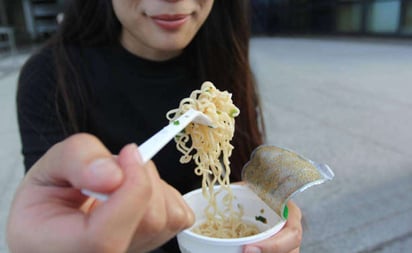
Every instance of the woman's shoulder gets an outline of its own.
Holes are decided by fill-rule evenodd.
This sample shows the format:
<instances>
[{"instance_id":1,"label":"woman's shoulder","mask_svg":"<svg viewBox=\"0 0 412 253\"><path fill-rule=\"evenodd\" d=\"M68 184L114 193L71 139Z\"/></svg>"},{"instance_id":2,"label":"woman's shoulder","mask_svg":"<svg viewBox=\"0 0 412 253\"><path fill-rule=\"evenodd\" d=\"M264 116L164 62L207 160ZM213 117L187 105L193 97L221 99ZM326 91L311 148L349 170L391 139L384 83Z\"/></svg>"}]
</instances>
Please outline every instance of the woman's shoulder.
<instances>
[{"instance_id":1,"label":"woman's shoulder","mask_svg":"<svg viewBox=\"0 0 412 253\"><path fill-rule=\"evenodd\" d=\"M36 68L42 69L46 66L52 65L53 57L53 48L49 46L44 45L34 51L28 59L24 65L23 68L38 69Z\"/></svg>"},{"instance_id":2,"label":"woman's shoulder","mask_svg":"<svg viewBox=\"0 0 412 253\"><path fill-rule=\"evenodd\" d=\"M22 74L39 73L43 73L47 72L48 74L52 74L56 71L56 67L59 63L56 60L55 54L58 48L52 44L45 44L33 52L32 54L25 63L22 68L21 72ZM66 45L64 49L68 55L72 60L76 60L77 56L79 55L81 50L79 47L72 45Z\"/></svg>"},{"instance_id":3,"label":"woman's shoulder","mask_svg":"<svg viewBox=\"0 0 412 253\"><path fill-rule=\"evenodd\" d=\"M29 110L31 106L41 103L47 103L53 100L53 97L57 88L56 64L54 62L53 49L48 46L44 46L38 49L30 56L22 67L18 77L17 102L20 108L24 104Z\"/></svg>"},{"instance_id":4,"label":"woman's shoulder","mask_svg":"<svg viewBox=\"0 0 412 253\"><path fill-rule=\"evenodd\" d=\"M36 50L27 60L23 66L20 72L19 79L19 85L26 84L30 84L37 80L46 82L45 81L49 80L54 79L55 75L55 68L53 62L53 55L52 48L48 47L43 47Z\"/></svg>"},{"instance_id":5,"label":"woman's shoulder","mask_svg":"<svg viewBox=\"0 0 412 253\"><path fill-rule=\"evenodd\" d=\"M27 60L21 69L19 77L19 86L29 86L34 85L38 87L40 85L49 87L56 84L58 67L62 64L61 57L56 57L56 53L57 55L61 49L57 49L57 47L50 43L44 45L33 52L31 56ZM65 47L65 53L72 61L73 66L76 66L79 58L75 55L79 55L80 49L79 47L69 45Z\"/></svg>"}]
</instances>

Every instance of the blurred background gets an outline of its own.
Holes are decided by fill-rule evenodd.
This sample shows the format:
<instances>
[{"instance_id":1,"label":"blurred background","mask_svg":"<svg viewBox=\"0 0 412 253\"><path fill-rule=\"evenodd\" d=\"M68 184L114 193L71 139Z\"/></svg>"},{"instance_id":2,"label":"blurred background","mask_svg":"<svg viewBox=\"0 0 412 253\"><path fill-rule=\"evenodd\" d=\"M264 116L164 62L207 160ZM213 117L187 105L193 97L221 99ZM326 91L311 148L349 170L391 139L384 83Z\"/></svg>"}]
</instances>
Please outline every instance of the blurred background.
<instances>
[{"instance_id":1,"label":"blurred background","mask_svg":"<svg viewBox=\"0 0 412 253\"><path fill-rule=\"evenodd\" d=\"M412 1L408 0L251 0L254 7L254 32L258 34L300 34L333 35L370 36L388 36L402 38L412 36Z\"/></svg>"},{"instance_id":2,"label":"blurred background","mask_svg":"<svg viewBox=\"0 0 412 253\"><path fill-rule=\"evenodd\" d=\"M268 143L291 149L317 162L330 164L336 175L334 180L308 190L294 197L304 213L304 234L301 252L372 253L412 252L412 113L412 0L251 0L253 9L252 18L251 63L259 85L267 131ZM8 253L4 232L10 203L16 188L23 175L23 169L15 109L15 94L19 70L30 55L58 29L58 15L64 8L65 0L0 0L0 143L0 253Z\"/></svg>"},{"instance_id":3,"label":"blurred background","mask_svg":"<svg viewBox=\"0 0 412 253\"><path fill-rule=\"evenodd\" d=\"M253 7L253 32L257 35L277 35L282 34L321 35L378 36L382 37L411 38L412 34L412 0L407 0L251 0ZM57 28L56 16L63 10L65 0L0 0L0 33L2 42L9 42L8 46L19 45L36 41L40 41L54 32ZM2 43L0 47L5 47L8 43Z\"/></svg>"}]
</instances>

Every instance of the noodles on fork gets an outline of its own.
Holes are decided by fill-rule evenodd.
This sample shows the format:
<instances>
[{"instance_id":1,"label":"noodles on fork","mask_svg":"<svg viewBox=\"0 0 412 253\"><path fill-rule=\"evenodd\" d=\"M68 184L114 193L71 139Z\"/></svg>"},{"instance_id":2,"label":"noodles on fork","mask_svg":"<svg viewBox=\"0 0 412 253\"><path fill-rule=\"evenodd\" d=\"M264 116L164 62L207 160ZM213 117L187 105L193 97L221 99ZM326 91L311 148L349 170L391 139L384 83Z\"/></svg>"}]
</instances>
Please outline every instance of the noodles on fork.
<instances>
[{"instance_id":1,"label":"noodles on fork","mask_svg":"<svg viewBox=\"0 0 412 253\"><path fill-rule=\"evenodd\" d=\"M211 128L207 126L193 123L187 126L183 132L175 137L176 145L177 149L182 153L180 160L181 163L187 163L192 160L196 163L195 174L202 177L202 191L203 195L208 201L208 205L205 211L206 222L194 228L194 232L205 236L223 238L238 238L253 235L259 232L256 226L242 222L243 211L241 207L236 210L233 206L233 201L234 197L230 187L230 163L229 159L232 153L233 147L230 143L234 135L235 117L239 115L239 110L233 103L231 94L226 91L220 91L210 82L204 82L200 90L196 90L191 93L190 97L182 99L178 108L171 110L166 115L167 119L171 122L190 109L194 109L202 112L208 116L214 124L215 128ZM216 199L219 194L223 194L223 209L217 205ZM219 190L215 191L214 185L220 185Z\"/></svg>"}]
</instances>

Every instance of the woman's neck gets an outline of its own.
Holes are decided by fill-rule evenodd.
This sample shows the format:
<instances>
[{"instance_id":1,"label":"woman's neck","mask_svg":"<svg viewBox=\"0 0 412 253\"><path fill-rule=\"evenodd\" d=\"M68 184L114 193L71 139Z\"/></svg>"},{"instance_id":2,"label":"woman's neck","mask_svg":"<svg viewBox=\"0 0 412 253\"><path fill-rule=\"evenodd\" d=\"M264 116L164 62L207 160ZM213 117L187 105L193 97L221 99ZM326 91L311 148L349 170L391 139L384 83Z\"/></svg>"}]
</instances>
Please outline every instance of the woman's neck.
<instances>
[{"instance_id":1,"label":"woman's neck","mask_svg":"<svg viewBox=\"0 0 412 253\"><path fill-rule=\"evenodd\" d=\"M153 48L142 43L128 33L123 30L120 40L120 44L128 51L133 54L142 58L154 61L164 61L169 60L181 54L184 50L161 50Z\"/></svg>"}]
</instances>

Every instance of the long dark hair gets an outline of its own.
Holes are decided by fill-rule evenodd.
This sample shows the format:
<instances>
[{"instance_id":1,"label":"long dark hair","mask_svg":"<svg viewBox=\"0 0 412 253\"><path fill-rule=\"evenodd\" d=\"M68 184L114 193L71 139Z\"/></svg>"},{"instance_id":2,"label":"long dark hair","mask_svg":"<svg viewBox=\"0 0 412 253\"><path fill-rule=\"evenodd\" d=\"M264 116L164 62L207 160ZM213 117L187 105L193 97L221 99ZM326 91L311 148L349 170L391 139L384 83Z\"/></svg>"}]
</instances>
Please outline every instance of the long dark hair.
<instances>
[{"instance_id":1,"label":"long dark hair","mask_svg":"<svg viewBox=\"0 0 412 253\"><path fill-rule=\"evenodd\" d=\"M236 133L233 141L234 149L231 160L233 171L232 175L234 180L240 180L240 171L243 165L249 158L251 151L263 142L264 136L264 126L254 79L249 62L250 14L249 0L216 0L214 4L210 15L194 39L186 49L194 61L195 70L198 74L200 81L211 80L220 90L227 90L233 94L234 103L240 108L241 114L236 120ZM73 0L67 2L64 19L58 32L52 39L49 44L53 49L57 72L58 91L57 95L63 103L57 105L59 111L65 110L65 121L70 122L70 126L66 124L66 130L69 134L81 131L87 119L87 113L81 110L87 106L74 107L75 104L86 105L88 97L87 88L80 79L76 69L71 62L67 45L88 46L108 45L118 43L121 30L121 26L113 11L112 0Z\"/></svg>"}]
</instances>

